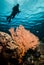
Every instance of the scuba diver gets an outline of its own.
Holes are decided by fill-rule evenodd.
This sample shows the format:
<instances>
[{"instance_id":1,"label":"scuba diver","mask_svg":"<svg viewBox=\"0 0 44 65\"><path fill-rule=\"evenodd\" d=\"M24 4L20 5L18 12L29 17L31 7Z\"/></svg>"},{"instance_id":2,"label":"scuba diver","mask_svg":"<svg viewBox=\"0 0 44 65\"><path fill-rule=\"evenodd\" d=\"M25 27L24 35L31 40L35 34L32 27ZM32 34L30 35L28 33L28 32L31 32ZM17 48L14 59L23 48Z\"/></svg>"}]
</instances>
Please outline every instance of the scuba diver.
<instances>
[{"instance_id":1,"label":"scuba diver","mask_svg":"<svg viewBox=\"0 0 44 65\"><path fill-rule=\"evenodd\" d=\"M12 19L16 16L15 15L19 13L20 12L19 9L19 4L17 4L17 5L13 7L11 15L7 17L7 19L10 23L11 19Z\"/></svg>"}]
</instances>

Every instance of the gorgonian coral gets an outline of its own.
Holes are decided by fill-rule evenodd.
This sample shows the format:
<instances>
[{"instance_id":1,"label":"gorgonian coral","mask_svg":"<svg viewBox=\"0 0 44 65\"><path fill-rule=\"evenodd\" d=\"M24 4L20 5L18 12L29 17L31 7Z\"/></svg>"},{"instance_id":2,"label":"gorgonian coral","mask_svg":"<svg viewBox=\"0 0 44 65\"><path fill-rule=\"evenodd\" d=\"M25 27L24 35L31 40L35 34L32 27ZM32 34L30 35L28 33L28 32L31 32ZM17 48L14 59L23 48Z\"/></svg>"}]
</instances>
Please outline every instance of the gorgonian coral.
<instances>
[{"instance_id":1,"label":"gorgonian coral","mask_svg":"<svg viewBox=\"0 0 44 65\"><path fill-rule=\"evenodd\" d=\"M21 62L22 56L26 55L25 54L25 51L26 53L28 49L34 49L39 45L39 41L38 37L33 34L29 31L25 29L21 24L20 26L16 28L16 31L14 31L14 28L9 29L9 33L10 32L13 39L16 43L18 46L18 50L17 50L19 58L20 63Z\"/></svg>"}]
</instances>

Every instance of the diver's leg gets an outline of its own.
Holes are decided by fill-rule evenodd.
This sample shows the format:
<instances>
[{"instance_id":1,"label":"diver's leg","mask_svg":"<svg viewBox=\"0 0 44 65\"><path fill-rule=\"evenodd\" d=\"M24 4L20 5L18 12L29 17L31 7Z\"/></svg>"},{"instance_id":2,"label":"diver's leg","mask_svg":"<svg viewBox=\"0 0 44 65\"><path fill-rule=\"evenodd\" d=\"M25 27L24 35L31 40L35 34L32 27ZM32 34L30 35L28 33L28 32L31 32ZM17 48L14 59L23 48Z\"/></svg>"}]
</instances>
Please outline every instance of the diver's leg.
<instances>
[{"instance_id":1,"label":"diver's leg","mask_svg":"<svg viewBox=\"0 0 44 65\"><path fill-rule=\"evenodd\" d=\"M10 23L12 17L12 13L10 16L9 15L7 19Z\"/></svg>"},{"instance_id":2,"label":"diver's leg","mask_svg":"<svg viewBox=\"0 0 44 65\"><path fill-rule=\"evenodd\" d=\"M7 21L10 17L9 15L7 18Z\"/></svg>"},{"instance_id":3,"label":"diver's leg","mask_svg":"<svg viewBox=\"0 0 44 65\"><path fill-rule=\"evenodd\" d=\"M11 15L10 18L7 20L10 22L12 17Z\"/></svg>"},{"instance_id":4,"label":"diver's leg","mask_svg":"<svg viewBox=\"0 0 44 65\"><path fill-rule=\"evenodd\" d=\"M13 11L12 16L12 20L15 16L15 13Z\"/></svg>"},{"instance_id":5,"label":"diver's leg","mask_svg":"<svg viewBox=\"0 0 44 65\"><path fill-rule=\"evenodd\" d=\"M12 13L11 15L7 17L7 21L8 20L12 18Z\"/></svg>"}]
</instances>

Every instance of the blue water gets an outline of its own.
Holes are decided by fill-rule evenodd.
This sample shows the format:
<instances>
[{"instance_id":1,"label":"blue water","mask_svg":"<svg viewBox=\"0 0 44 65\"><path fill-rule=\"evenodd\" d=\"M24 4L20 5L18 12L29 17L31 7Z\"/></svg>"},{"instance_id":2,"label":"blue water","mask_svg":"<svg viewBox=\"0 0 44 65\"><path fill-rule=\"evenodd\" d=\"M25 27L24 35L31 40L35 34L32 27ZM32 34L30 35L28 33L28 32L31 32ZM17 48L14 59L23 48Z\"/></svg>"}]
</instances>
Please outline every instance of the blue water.
<instances>
[{"instance_id":1,"label":"blue water","mask_svg":"<svg viewBox=\"0 0 44 65\"><path fill-rule=\"evenodd\" d=\"M0 0L0 31L8 32L8 29L12 27L16 28L17 26L22 25L27 29L31 31L32 33L36 35L40 38L44 37L44 0L25 0L27 1L23 0L19 1L21 0L8 0L10 1L6 0ZM9 16L10 15L12 11L12 7L17 4L18 2L20 6L19 8L21 12L15 16L15 18L10 21L12 22L8 23L8 21L6 20L7 16Z\"/></svg>"}]
</instances>

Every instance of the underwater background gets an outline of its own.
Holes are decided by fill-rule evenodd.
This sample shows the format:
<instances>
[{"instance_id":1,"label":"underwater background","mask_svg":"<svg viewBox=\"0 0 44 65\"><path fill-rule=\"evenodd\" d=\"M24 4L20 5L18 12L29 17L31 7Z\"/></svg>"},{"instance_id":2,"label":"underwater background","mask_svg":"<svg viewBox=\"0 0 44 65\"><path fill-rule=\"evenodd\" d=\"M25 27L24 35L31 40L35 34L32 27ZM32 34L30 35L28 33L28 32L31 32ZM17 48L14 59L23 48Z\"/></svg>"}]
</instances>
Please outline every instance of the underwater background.
<instances>
[{"instance_id":1,"label":"underwater background","mask_svg":"<svg viewBox=\"0 0 44 65\"><path fill-rule=\"evenodd\" d=\"M8 30L10 29L8 28L14 27L16 30L16 27L20 26L18 25L23 25L26 29L31 31L32 33L36 35L41 39L44 37L44 0L0 0L0 31L8 32L10 32ZM12 10L12 9L18 2L19 4L19 8L21 12L20 13L16 15L14 19L12 19L10 23L6 20L7 16L9 16L11 14Z\"/></svg>"}]
</instances>

